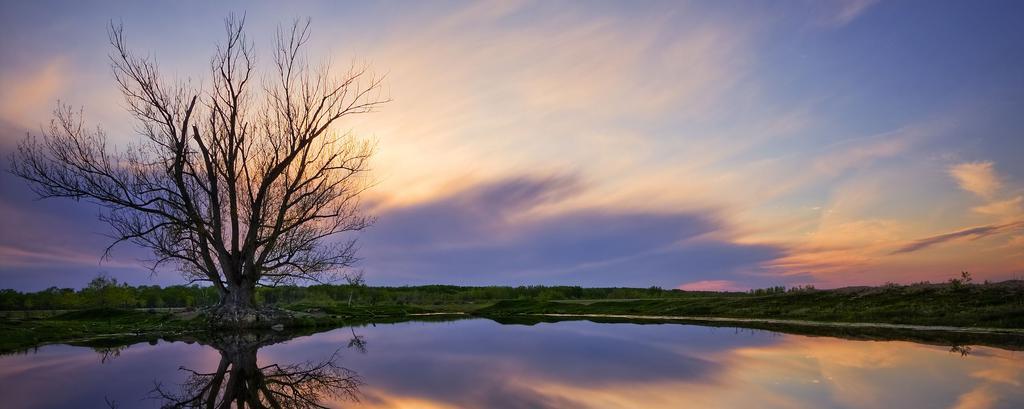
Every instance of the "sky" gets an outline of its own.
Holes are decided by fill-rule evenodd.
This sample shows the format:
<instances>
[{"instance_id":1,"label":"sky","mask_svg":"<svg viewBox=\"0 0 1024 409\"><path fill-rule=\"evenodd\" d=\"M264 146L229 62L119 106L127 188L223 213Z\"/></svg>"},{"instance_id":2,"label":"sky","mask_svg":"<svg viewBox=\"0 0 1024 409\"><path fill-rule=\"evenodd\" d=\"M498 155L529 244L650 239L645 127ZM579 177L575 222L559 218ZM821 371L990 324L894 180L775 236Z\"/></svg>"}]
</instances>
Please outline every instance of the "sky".
<instances>
[{"instance_id":1,"label":"sky","mask_svg":"<svg viewBox=\"0 0 1024 409\"><path fill-rule=\"evenodd\" d=\"M130 47L155 57L168 77L207 82L209 61L229 13L243 14L260 61L268 62L273 31L297 18L312 18L310 56L336 67L365 64L386 77L386 91L393 100L376 113L350 119L338 126L378 143L366 209L378 222L360 234L360 268L371 285L419 284L636 286L712 290L740 290L776 285L814 285L820 288L946 280L969 270L977 281L1024 278L1024 68L1023 3L1012 1L959 2L951 1L791 1L597 2L220 2L0 2L0 165L7 170L15 144L47 123L58 100L84 109L87 122L103 127L119 147L139 138L112 80L106 29L111 21L123 23ZM0 176L0 286L33 291L51 286L80 287L101 271L133 284L172 284L184 282L173 270L148 271L146 250L120 245L109 259L101 259L109 231L92 205L59 199L36 200L24 182L7 173Z\"/></svg>"}]
</instances>

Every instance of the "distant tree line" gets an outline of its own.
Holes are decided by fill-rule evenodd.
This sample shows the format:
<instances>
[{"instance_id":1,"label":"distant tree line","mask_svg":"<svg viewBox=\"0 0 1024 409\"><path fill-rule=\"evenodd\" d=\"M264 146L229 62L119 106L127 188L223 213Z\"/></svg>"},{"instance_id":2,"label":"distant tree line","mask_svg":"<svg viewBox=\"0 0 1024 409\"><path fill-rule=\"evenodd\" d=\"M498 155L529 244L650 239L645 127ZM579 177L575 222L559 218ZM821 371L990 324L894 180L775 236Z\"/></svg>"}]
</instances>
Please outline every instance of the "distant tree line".
<instances>
[{"instance_id":1,"label":"distant tree line","mask_svg":"<svg viewBox=\"0 0 1024 409\"><path fill-rule=\"evenodd\" d=\"M91 281L85 288L78 290L67 288L52 287L38 292L21 292L9 289L0 290L0 310L58 310L92 308L145 308L192 307L212 305L216 303L218 296L214 288L208 287L176 285L167 287L154 286L131 286L105 275L100 275Z\"/></svg>"},{"instance_id":2,"label":"distant tree line","mask_svg":"<svg viewBox=\"0 0 1024 409\"><path fill-rule=\"evenodd\" d=\"M314 303L348 303L356 305L432 305L478 303L512 299L552 300L635 299L670 298L692 296L702 293L656 287L642 288L611 287L605 288L587 288L576 286L469 286L435 285L388 287L370 287L357 280L351 284L331 285L261 287L256 290L257 301L263 304L284 305L303 302ZM93 308L190 308L216 305L218 294L216 288L195 285L153 286L130 286L104 274L92 280L83 290L53 287L37 292L21 292L10 289L0 290L0 310L55 310Z\"/></svg>"},{"instance_id":3,"label":"distant tree line","mask_svg":"<svg viewBox=\"0 0 1024 409\"><path fill-rule=\"evenodd\" d=\"M308 286L278 286L257 288L255 296L258 303L271 305L340 303L352 305L439 305L495 302L501 300L611 300L699 297L708 295L725 296L764 296L818 291L811 285L787 287L779 286L753 289L743 292L685 291L654 286L646 288L614 287L589 288L577 286L471 286L437 285L378 287L366 286L361 275L346 278L346 284L324 284ZM0 310L61 310L91 308L194 308L212 306L217 303L219 295L215 288L197 285L151 286L131 286L101 273L82 289L52 287L38 292L21 292L10 289L0 290ZM958 278L949 280L949 287L958 288L971 284L970 273L965 272ZM887 283L883 288L902 287L893 283ZM925 281L915 285L932 285Z\"/></svg>"},{"instance_id":4,"label":"distant tree line","mask_svg":"<svg viewBox=\"0 0 1024 409\"><path fill-rule=\"evenodd\" d=\"M255 294L258 303L274 305L306 304L389 305L442 305L496 302L502 300L612 300L717 297L757 297L820 292L826 295L834 290L818 290L812 285L786 287L781 286L753 289L743 292L686 291L653 286L646 288L614 287L588 288L577 286L469 286L435 285L385 287L367 287L361 275L346 277L346 284L334 285L290 286L258 287ZM131 286L101 273L82 289L52 287L38 292L21 292L11 289L0 289L0 311L19 310L64 310L94 308L196 308L216 305L219 295L214 287L196 285L152 286ZM947 291L957 291L994 285L1017 285L1018 281L976 284L969 272L962 272L959 276L944 283L921 282L907 285L902 285L890 282L878 287L858 287L858 291L914 291L931 288Z\"/></svg>"},{"instance_id":5,"label":"distant tree line","mask_svg":"<svg viewBox=\"0 0 1024 409\"><path fill-rule=\"evenodd\" d=\"M787 288L784 286L775 286L764 288L752 289L748 291L749 294L758 296L767 295L804 292L809 292L816 291L816 288L812 285L800 285Z\"/></svg>"}]
</instances>

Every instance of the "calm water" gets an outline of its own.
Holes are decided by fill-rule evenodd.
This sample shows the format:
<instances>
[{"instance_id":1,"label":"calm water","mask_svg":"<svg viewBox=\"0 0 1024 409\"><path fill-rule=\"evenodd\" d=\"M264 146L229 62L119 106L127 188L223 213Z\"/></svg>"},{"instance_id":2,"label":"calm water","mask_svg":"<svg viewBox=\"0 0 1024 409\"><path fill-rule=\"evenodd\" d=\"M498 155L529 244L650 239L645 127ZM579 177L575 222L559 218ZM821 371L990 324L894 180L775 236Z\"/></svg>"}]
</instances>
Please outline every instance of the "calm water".
<instances>
[{"instance_id":1,"label":"calm water","mask_svg":"<svg viewBox=\"0 0 1024 409\"><path fill-rule=\"evenodd\" d=\"M30 353L0 357L0 406L12 408L57 408L199 406L228 399L274 401L287 408L317 402L328 407L404 408L536 408L555 407L638 408L683 407L706 408L776 407L781 408L1024 408L1024 355L1019 352L976 346L967 351L907 342L859 341L685 325L604 324L576 321L520 326L475 319L440 323L413 322L340 329L286 340L263 337L231 337L211 342L213 346L181 342L138 343L125 347L46 346Z\"/></svg>"}]
</instances>

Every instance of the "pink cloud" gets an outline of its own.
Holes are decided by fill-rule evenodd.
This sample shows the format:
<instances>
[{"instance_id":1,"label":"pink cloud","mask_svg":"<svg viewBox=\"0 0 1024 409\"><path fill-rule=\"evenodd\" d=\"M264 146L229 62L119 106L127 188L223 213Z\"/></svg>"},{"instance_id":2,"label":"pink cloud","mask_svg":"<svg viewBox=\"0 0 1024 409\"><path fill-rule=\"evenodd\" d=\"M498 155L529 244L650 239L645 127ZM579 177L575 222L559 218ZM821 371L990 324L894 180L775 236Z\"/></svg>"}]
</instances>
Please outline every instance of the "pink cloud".
<instances>
[{"instance_id":1,"label":"pink cloud","mask_svg":"<svg viewBox=\"0 0 1024 409\"><path fill-rule=\"evenodd\" d=\"M694 291L742 291L743 289L739 287L736 282L728 280L701 280L680 285L677 288L681 290Z\"/></svg>"}]
</instances>

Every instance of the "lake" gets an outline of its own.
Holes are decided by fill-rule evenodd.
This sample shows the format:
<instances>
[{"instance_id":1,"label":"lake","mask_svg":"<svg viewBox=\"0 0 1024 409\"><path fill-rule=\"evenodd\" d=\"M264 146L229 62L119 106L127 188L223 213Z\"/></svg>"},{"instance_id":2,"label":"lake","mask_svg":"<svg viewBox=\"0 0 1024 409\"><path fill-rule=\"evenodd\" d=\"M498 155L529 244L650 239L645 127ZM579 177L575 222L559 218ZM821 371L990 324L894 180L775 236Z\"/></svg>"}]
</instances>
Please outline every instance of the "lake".
<instances>
[{"instance_id":1,"label":"lake","mask_svg":"<svg viewBox=\"0 0 1024 409\"><path fill-rule=\"evenodd\" d=\"M1020 352L996 347L931 345L900 341L869 341L785 334L771 331L675 324L649 325L568 321L530 325L504 325L484 318L441 322L409 322L342 328L293 338L276 332L217 336L200 342L163 340L125 345L93 343L89 346L49 345L27 352L0 357L0 406L11 408L67 408L216 407L226 400L294 407L433 408L746 408L1024 408L1024 357Z\"/></svg>"}]
</instances>

